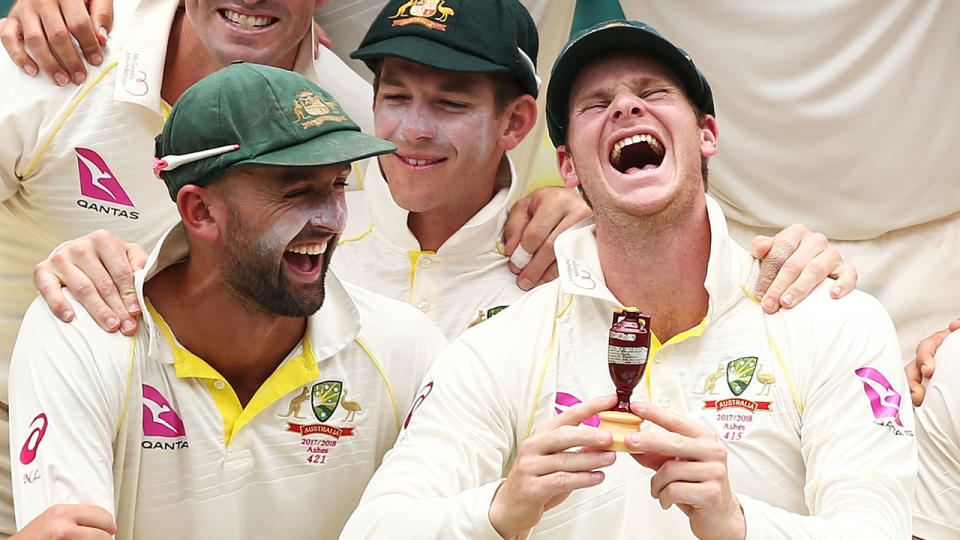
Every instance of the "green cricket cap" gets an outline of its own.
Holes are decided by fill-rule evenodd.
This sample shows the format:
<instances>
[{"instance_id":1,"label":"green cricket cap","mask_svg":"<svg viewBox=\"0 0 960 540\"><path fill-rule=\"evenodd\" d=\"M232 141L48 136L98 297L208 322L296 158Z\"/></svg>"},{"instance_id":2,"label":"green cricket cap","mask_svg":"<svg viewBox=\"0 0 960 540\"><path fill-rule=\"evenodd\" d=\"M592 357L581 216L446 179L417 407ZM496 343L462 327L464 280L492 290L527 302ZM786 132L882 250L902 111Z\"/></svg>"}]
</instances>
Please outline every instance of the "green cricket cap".
<instances>
[{"instance_id":1,"label":"green cricket cap","mask_svg":"<svg viewBox=\"0 0 960 540\"><path fill-rule=\"evenodd\" d=\"M537 97L540 82L536 69L539 40L535 23L524 6L517 0L391 0L375 18L357 50L349 54L353 58L362 60L375 72L380 59L387 56L400 58L442 70L466 73L512 73L522 92Z\"/></svg>"},{"instance_id":2,"label":"green cricket cap","mask_svg":"<svg viewBox=\"0 0 960 540\"><path fill-rule=\"evenodd\" d=\"M154 173L166 183L170 197L175 200L180 188L188 184L207 185L232 168L247 165L287 167L311 167L344 163L396 151L392 143L364 134L330 95L314 83L298 73L273 67L249 63L234 63L204 78L189 88L176 102L155 145Z\"/></svg>"},{"instance_id":3,"label":"green cricket cap","mask_svg":"<svg viewBox=\"0 0 960 540\"><path fill-rule=\"evenodd\" d=\"M642 22L633 20L612 20L601 22L575 33L564 47L553 66L547 91L546 112L549 135L555 147L566 143L570 91L577 75L589 63L610 53L632 51L649 55L662 63L677 75L690 101L703 113L716 116L711 89L706 79L688 54L665 38L654 28Z\"/></svg>"}]
</instances>

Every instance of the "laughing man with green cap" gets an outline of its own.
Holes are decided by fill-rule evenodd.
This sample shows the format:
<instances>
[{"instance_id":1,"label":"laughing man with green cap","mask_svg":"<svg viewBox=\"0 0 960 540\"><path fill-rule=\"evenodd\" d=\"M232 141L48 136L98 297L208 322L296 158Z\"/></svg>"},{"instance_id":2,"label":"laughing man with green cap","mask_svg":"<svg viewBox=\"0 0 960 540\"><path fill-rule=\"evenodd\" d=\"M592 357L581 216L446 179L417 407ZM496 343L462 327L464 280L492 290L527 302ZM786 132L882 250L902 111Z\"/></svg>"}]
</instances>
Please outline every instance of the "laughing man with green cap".
<instances>
[{"instance_id":1,"label":"laughing man with green cap","mask_svg":"<svg viewBox=\"0 0 960 540\"><path fill-rule=\"evenodd\" d=\"M912 415L893 324L876 299L857 291L834 301L825 282L796 308L768 315L748 287L758 273L758 264L728 236L721 207L706 194L706 162L719 148L711 87L689 56L649 26L638 21L613 20L576 33L557 58L547 95L548 123L566 185L581 187L595 209L595 218L560 235L554 243L561 277L531 292L494 319L460 336L438 358L395 446L373 478L344 532L346 537L539 538L681 538L722 539L910 537L910 503L917 467ZM617 404L607 358L611 315L631 305L650 316L651 339L643 379L632 392L631 411L644 420L639 431L626 435L628 453L603 450L613 441L596 416Z\"/></svg>"},{"instance_id":2,"label":"laughing man with green cap","mask_svg":"<svg viewBox=\"0 0 960 540\"><path fill-rule=\"evenodd\" d=\"M336 538L365 485L398 432L406 404L413 401L427 364L446 340L429 320L410 306L340 282L327 268L346 219L344 185L353 161L394 151L391 143L363 134L331 96L298 73L240 62L199 81L178 100L157 140L155 169L178 208L182 221L166 232L136 280L146 313L135 336L106 333L80 308L75 323L60 323L40 301L34 303L25 317L13 359L10 409L15 476L29 481L15 482L16 513L21 527L57 503L84 503L108 510L110 519L85 523L88 532L125 538L262 538L271 537Z\"/></svg>"}]
</instances>

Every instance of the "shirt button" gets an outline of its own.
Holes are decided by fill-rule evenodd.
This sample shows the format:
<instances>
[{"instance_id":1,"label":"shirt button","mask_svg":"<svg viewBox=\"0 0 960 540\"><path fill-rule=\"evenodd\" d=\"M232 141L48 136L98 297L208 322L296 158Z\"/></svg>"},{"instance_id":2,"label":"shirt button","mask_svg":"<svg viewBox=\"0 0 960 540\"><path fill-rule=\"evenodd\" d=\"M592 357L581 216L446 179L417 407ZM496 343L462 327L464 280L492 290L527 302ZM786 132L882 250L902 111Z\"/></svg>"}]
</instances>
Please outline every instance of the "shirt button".
<instances>
[{"instance_id":1,"label":"shirt button","mask_svg":"<svg viewBox=\"0 0 960 540\"><path fill-rule=\"evenodd\" d=\"M666 397L663 397L659 398L658 403L661 407L665 408L669 408L671 404L671 400Z\"/></svg>"},{"instance_id":2,"label":"shirt button","mask_svg":"<svg viewBox=\"0 0 960 540\"><path fill-rule=\"evenodd\" d=\"M429 258L423 257L419 259L419 264L421 268L429 268L432 264L432 260Z\"/></svg>"},{"instance_id":3,"label":"shirt button","mask_svg":"<svg viewBox=\"0 0 960 540\"><path fill-rule=\"evenodd\" d=\"M662 355L658 354L654 356L654 363L658 364L662 364L663 360L662 359Z\"/></svg>"},{"instance_id":4,"label":"shirt button","mask_svg":"<svg viewBox=\"0 0 960 540\"><path fill-rule=\"evenodd\" d=\"M221 390L225 388L225 383L221 380L217 380L214 382L214 386L217 390Z\"/></svg>"},{"instance_id":5,"label":"shirt button","mask_svg":"<svg viewBox=\"0 0 960 540\"><path fill-rule=\"evenodd\" d=\"M421 301L417 304L417 308L422 312L426 312L430 309L430 305L428 301L424 300L422 301Z\"/></svg>"}]
</instances>

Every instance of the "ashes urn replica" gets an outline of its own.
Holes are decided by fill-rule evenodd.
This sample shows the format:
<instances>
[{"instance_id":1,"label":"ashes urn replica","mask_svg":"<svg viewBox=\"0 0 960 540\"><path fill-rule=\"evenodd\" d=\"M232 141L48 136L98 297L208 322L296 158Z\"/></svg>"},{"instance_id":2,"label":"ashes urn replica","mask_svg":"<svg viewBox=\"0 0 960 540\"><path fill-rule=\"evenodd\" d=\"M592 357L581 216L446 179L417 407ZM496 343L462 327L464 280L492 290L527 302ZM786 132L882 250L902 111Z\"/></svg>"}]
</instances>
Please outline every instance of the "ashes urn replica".
<instances>
[{"instance_id":1,"label":"ashes urn replica","mask_svg":"<svg viewBox=\"0 0 960 540\"><path fill-rule=\"evenodd\" d=\"M631 433L636 432L642 419L629 411L631 393L642 378L648 357L651 337L650 328L650 317L633 308L626 308L621 311L614 312L612 325L609 332L608 351L608 362L609 372L616 388L618 403L613 409L599 413L601 420L599 428L613 433L613 441L608 450L628 452L623 439Z\"/></svg>"}]
</instances>

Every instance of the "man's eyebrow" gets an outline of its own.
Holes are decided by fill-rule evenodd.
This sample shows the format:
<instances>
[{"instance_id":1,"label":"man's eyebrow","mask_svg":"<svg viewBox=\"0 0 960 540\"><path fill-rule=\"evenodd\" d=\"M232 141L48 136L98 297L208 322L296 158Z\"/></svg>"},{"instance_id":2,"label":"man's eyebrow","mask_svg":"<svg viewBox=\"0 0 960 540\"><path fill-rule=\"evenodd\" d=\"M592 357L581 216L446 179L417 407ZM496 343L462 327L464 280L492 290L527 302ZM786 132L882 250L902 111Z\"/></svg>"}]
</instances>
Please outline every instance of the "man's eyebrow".
<instances>
[{"instance_id":1,"label":"man's eyebrow","mask_svg":"<svg viewBox=\"0 0 960 540\"><path fill-rule=\"evenodd\" d=\"M676 86L680 86L680 83L671 76L666 74L654 74L652 75L646 75L637 77L633 80L633 84L640 88L644 88L652 86L661 86L665 85Z\"/></svg>"},{"instance_id":2,"label":"man's eyebrow","mask_svg":"<svg viewBox=\"0 0 960 540\"><path fill-rule=\"evenodd\" d=\"M312 182L312 177L308 175L306 170L312 167L282 167L269 173L269 179L274 186L281 188L305 182Z\"/></svg>"},{"instance_id":3,"label":"man's eyebrow","mask_svg":"<svg viewBox=\"0 0 960 540\"><path fill-rule=\"evenodd\" d=\"M455 77L457 78L451 78L440 83L434 90L438 92L464 94L473 96L478 94L478 89L476 83L468 78ZM403 88L406 86L403 81L388 73L382 74L378 84L383 85Z\"/></svg>"},{"instance_id":4,"label":"man's eyebrow","mask_svg":"<svg viewBox=\"0 0 960 540\"><path fill-rule=\"evenodd\" d=\"M389 74L381 74L379 81L379 85L399 86L403 86L402 82L397 79Z\"/></svg>"},{"instance_id":5,"label":"man's eyebrow","mask_svg":"<svg viewBox=\"0 0 960 540\"><path fill-rule=\"evenodd\" d=\"M283 167L283 169L273 176L284 184L289 184L296 183L305 179L305 175L304 173L306 168L302 167Z\"/></svg>"},{"instance_id":6,"label":"man's eyebrow","mask_svg":"<svg viewBox=\"0 0 960 540\"><path fill-rule=\"evenodd\" d=\"M585 101L592 101L600 99L608 98L610 93L608 88L604 87L595 88L585 93L581 93L574 97L571 103L581 103Z\"/></svg>"},{"instance_id":7,"label":"man's eyebrow","mask_svg":"<svg viewBox=\"0 0 960 540\"><path fill-rule=\"evenodd\" d=\"M627 87L637 90L648 88L652 86L660 86L667 85L683 87L669 77L660 75L638 75L630 79L625 83ZM589 89L572 98L570 104L578 104L587 101L602 99L608 99L613 91L609 86L598 86Z\"/></svg>"},{"instance_id":8,"label":"man's eyebrow","mask_svg":"<svg viewBox=\"0 0 960 540\"><path fill-rule=\"evenodd\" d=\"M459 77L454 79L448 80L439 85L437 89L439 92L464 94L473 95L477 95L477 85L471 81Z\"/></svg>"}]
</instances>

